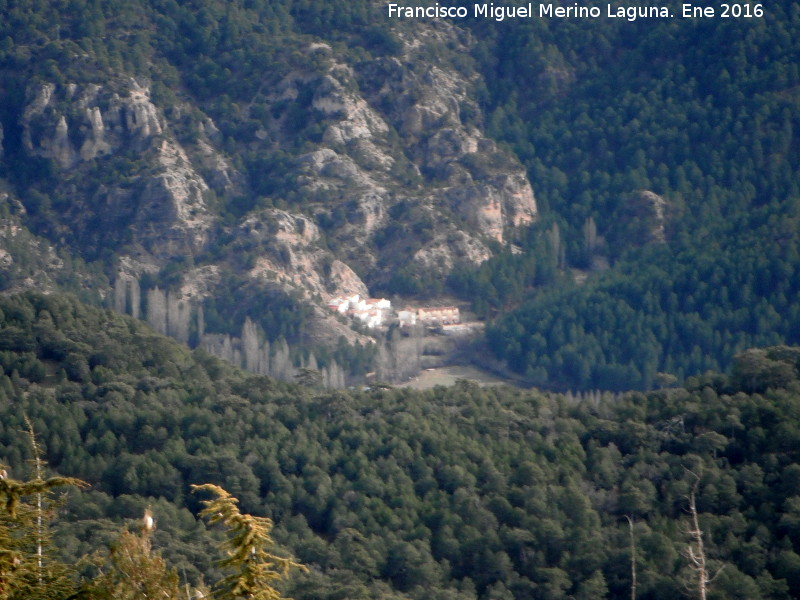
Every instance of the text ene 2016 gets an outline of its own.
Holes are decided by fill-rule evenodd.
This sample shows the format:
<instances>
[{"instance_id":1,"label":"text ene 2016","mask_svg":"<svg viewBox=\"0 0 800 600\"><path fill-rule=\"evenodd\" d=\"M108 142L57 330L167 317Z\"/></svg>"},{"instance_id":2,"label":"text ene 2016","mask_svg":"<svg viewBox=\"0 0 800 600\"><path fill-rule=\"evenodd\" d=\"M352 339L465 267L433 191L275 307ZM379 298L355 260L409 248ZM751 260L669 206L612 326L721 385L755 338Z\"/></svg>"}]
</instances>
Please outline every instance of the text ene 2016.
<instances>
[{"instance_id":1,"label":"text ene 2016","mask_svg":"<svg viewBox=\"0 0 800 600\"><path fill-rule=\"evenodd\" d=\"M759 18L763 17L764 12L762 4L732 4L722 3L719 8L719 18ZM684 3L682 6L682 18L712 18L717 16L716 7L706 6L695 6L691 4Z\"/></svg>"}]
</instances>

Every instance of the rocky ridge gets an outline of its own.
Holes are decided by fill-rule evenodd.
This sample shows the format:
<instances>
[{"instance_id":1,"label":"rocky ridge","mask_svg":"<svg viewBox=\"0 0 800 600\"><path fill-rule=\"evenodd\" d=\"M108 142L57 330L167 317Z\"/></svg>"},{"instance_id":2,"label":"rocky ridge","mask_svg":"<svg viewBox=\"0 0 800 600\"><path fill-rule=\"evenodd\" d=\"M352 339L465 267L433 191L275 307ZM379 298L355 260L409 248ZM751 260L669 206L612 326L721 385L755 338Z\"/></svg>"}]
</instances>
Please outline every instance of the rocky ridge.
<instances>
[{"instance_id":1,"label":"rocky ridge","mask_svg":"<svg viewBox=\"0 0 800 600\"><path fill-rule=\"evenodd\" d=\"M346 217L333 235L342 240L355 240L359 248L393 224L392 208L405 203L427 213L433 223L431 234L411 256L419 269L443 275L456 263L480 263L491 255L485 240L505 242L509 230L529 224L536 216L536 200L523 168L513 157L504 153L478 128L480 111L471 96L471 82L455 70L433 65L418 54L432 50L415 37L406 40L401 57L383 57L351 68L330 60L326 70L314 77L290 73L278 87L275 99L299 96L298 81L313 91L312 108L335 120L324 128L320 148L299 157L299 185L309 198L309 209L319 215L333 212L328 198L347 195ZM439 23L419 27L442 30L429 36L433 43L454 45L457 52L468 53L467 40L460 40L456 28ZM378 282L386 270L398 267L378 252L362 267ZM314 52L327 52L326 48L315 47Z\"/></svg>"},{"instance_id":2,"label":"rocky ridge","mask_svg":"<svg viewBox=\"0 0 800 600\"><path fill-rule=\"evenodd\" d=\"M296 56L306 57L272 86L263 86L249 106L237 107L242 119L251 119L255 104L271 107L250 139L227 139L209 115L187 94L172 106L155 99L150 80L123 74L80 83L35 80L27 86L23 107L5 125L20 131L16 161L39 160L52 174L33 183L41 200L31 205L30 189L17 189L23 204L35 209L17 216L15 225L50 247L39 256L56 256L56 247L88 260L100 260L110 281L80 284L97 289L111 307L149 320L156 329L185 341L203 339L197 312L206 299L229 293L224 273L232 273L265 289L279 289L314 305L312 341L335 342L339 338L368 343L322 309L326 297L385 289L398 268L431 279L443 279L454 266L479 263L491 256L490 243L507 243L514 231L536 219L536 201L522 166L483 134L481 113L471 94L478 75L460 72L446 61L426 61L427 53L468 53L470 39L449 23L420 23L402 32L400 54L355 61L321 42L297 41ZM284 177L286 185L266 197L256 196L240 148L251 154L282 152L291 156ZM42 258L42 276L32 279L9 275L13 289L54 285L65 265ZM16 259L11 229L5 228L0 263L7 273ZM316 130L297 141L298 114ZM243 198L244 211L225 208Z\"/></svg>"}]
</instances>

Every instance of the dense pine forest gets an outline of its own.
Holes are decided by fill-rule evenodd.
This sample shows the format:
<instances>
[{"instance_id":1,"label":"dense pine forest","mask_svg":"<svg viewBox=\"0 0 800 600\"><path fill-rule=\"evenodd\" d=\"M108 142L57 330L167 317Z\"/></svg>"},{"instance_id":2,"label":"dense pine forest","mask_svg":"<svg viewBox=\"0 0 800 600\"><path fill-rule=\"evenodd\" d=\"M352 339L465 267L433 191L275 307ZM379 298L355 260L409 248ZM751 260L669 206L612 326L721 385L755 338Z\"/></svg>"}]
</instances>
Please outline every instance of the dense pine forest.
<instances>
[{"instance_id":1,"label":"dense pine forest","mask_svg":"<svg viewBox=\"0 0 800 600\"><path fill-rule=\"evenodd\" d=\"M630 598L634 568L637 598L697 598L696 575L688 554L694 501L708 565L709 598L786 599L800 595L800 468L800 349L787 347L751 350L736 356L732 373L690 378L685 386L644 393L565 395L462 383L425 392L385 389L327 391L279 382L239 371L199 350L191 352L132 319L83 305L70 297L29 295L0 298L0 393L2 460L11 478L33 480L29 429L33 429L49 475L79 478L92 487L65 493L53 518L47 562L80 566L71 585L88 585L93 569L76 558L114 545L124 527L150 507L156 522L151 549L194 586L216 581L219 532L197 519L202 503L189 486L213 482L239 499L242 512L274 519L277 552L309 567L291 576L284 593L300 599L371 598L558 599ZM18 539L16 549L28 564L37 559L29 539ZM11 598L53 598L42 587Z\"/></svg>"},{"instance_id":2,"label":"dense pine forest","mask_svg":"<svg viewBox=\"0 0 800 600\"><path fill-rule=\"evenodd\" d=\"M489 348L532 383L556 388L609 389L651 388L659 371L683 377L728 368L732 355L750 346L800 341L797 267L800 248L798 111L800 9L795 1L770 2L761 18L621 22L617 19L528 20L503 28L479 19L472 24L479 40L475 53L486 79L484 100L492 136L507 143L527 165L544 218L523 241L524 255L506 252L471 273L456 272L450 281L483 315L505 314L487 331ZM566 285L552 273L555 268L602 269L610 263L612 269L580 286ZM667 3L679 15L679 3Z\"/></svg>"}]
</instances>

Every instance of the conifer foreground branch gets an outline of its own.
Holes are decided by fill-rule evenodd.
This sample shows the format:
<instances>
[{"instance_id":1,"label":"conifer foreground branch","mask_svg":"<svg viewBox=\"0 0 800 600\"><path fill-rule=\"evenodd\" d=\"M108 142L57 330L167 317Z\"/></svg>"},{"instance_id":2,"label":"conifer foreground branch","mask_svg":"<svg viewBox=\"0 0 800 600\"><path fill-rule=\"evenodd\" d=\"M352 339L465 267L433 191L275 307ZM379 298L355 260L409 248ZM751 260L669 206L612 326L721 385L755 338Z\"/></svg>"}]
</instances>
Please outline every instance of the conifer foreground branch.
<instances>
[{"instance_id":1,"label":"conifer foreground branch","mask_svg":"<svg viewBox=\"0 0 800 600\"><path fill-rule=\"evenodd\" d=\"M45 520L52 519L50 495L55 487L88 487L86 483L79 479L66 477L52 477L44 479L42 465L38 462L34 479L24 481L13 478L4 467L0 464L0 600L11 598L33 599L54 597L72 587L70 568L55 561L46 561L45 549L49 544L49 535ZM34 440L32 427L29 433ZM34 444L34 451L38 453L38 449Z\"/></svg>"},{"instance_id":2,"label":"conifer foreground branch","mask_svg":"<svg viewBox=\"0 0 800 600\"><path fill-rule=\"evenodd\" d=\"M237 506L238 500L220 487L212 484L192 485L193 492L206 492L212 495L213 499L201 501L205 507L199 514L212 524L219 523L230 529L232 535L224 544L227 555L219 564L233 572L222 580L217 587L220 594L214 596L220 600L279 600L284 597L273 587L275 583L288 577L292 569L307 570L305 566L289 558L278 556L270 551L274 546L274 540L269 536L274 524L270 518L242 514Z\"/></svg>"}]
</instances>

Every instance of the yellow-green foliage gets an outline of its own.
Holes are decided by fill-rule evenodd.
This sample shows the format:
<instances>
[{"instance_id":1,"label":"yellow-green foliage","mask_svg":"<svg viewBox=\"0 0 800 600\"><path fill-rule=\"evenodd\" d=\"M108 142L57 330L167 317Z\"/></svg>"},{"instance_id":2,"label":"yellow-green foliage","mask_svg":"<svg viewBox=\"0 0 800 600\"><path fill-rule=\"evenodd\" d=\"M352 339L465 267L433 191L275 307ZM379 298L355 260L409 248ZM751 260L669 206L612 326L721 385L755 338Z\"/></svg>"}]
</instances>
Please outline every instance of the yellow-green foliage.
<instances>
[{"instance_id":1,"label":"yellow-green foliage","mask_svg":"<svg viewBox=\"0 0 800 600\"><path fill-rule=\"evenodd\" d=\"M305 567L289 558L278 556L270 551L274 546L274 540L269 536L274 524L270 518L242 514L237 507L238 500L218 486L210 484L191 486L195 492L207 492L213 495L213 499L203 501L205 508L199 513L211 523L221 523L230 529L231 536L224 545L228 556L220 561L220 565L232 572L217 585L218 594L214 596L220 600L232 600L242 598L257 600L276 600L283 597L274 585L288 576L292 569L297 568L305 570Z\"/></svg>"},{"instance_id":2,"label":"yellow-green foliage","mask_svg":"<svg viewBox=\"0 0 800 600\"><path fill-rule=\"evenodd\" d=\"M85 487L85 482L75 478L55 477L44 480L40 477L27 481L13 480L3 468L0 480L0 600L31 600L63 597L73 587L69 567L49 559L46 550L49 545L49 536L47 525L52 515L50 493L53 488L66 486Z\"/></svg>"},{"instance_id":3,"label":"yellow-green foliage","mask_svg":"<svg viewBox=\"0 0 800 600\"><path fill-rule=\"evenodd\" d=\"M144 598L154 598L162 600L175 600L182 598L179 585L179 579L175 570L168 567L165 560L159 554L152 551L150 538L152 531L143 527L139 535L124 530L110 552L110 568L88 586L87 595L94 600L138 600Z\"/></svg>"}]
</instances>

